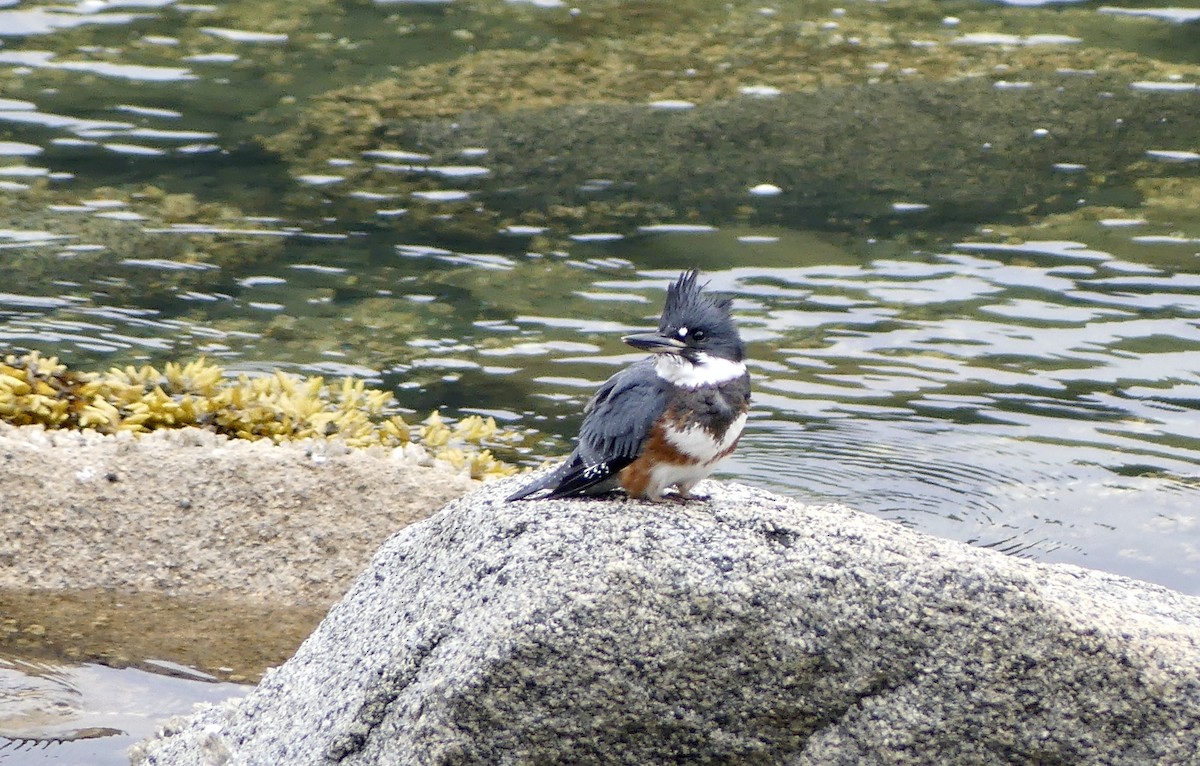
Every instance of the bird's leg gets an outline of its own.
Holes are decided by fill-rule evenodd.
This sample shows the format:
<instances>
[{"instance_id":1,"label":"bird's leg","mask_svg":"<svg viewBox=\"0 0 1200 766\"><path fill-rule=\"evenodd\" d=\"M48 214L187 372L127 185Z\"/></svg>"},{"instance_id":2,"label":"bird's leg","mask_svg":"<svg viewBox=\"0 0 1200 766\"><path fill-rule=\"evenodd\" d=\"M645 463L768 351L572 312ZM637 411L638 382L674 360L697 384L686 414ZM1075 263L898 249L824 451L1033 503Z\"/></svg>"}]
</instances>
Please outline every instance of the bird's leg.
<instances>
[{"instance_id":1,"label":"bird's leg","mask_svg":"<svg viewBox=\"0 0 1200 766\"><path fill-rule=\"evenodd\" d=\"M672 497L677 502L686 502L694 500L701 501L707 501L710 497L706 495L693 495L690 491L695 483L690 483L677 485L677 494Z\"/></svg>"},{"instance_id":2,"label":"bird's leg","mask_svg":"<svg viewBox=\"0 0 1200 766\"><path fill-rule=\"evenodd\" d=\"M671 496L664 496L660 494L656 496L647 494L633 498L641 501L657 505L661 505L673 500L675 499Z\"/></svg>"},{"instance_id":3,"label":"bird's leg","mask_svg":"<svg viewBox=\"0 0 1200 766\"><path fill-rule=\"evenodd\" d=\"M661 488L651 487L647 487L642 493L627 492L630 499L653 504L660 505L674 499L674 497L664 496Z\"/></svg>"}]
</instances>

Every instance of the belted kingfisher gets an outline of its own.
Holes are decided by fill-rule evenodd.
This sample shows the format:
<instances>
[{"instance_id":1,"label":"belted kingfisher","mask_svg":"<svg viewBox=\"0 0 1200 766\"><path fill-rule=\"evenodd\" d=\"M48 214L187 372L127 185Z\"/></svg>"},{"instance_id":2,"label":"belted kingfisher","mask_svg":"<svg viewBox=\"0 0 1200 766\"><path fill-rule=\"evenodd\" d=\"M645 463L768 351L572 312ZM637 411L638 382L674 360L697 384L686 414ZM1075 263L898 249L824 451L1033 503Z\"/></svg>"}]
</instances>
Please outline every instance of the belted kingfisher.
<instances>
[{"instance_id":1,"label":"belted kingfisher","mask_svg":"<svg viewBox=\"0 0 1200 766\"><path fill-rule=\"evenodd\" d=\"M711 473L716 464L734 450L745 426L750 400L750 380L744 360L744 346L730 313L731 300L706 294L695 270L683 272L669 288L657 332L635 334L622 338L629 345L653 353L610 377L587 404L576 448L559 468L508 497L508 501L525 499L547 490L541 497L548 498L604 494L620 487L630 496L657 502L664 500L664 491L674 485L681 500L691 499L691 488Z\"/></svg>"}]
</instances>

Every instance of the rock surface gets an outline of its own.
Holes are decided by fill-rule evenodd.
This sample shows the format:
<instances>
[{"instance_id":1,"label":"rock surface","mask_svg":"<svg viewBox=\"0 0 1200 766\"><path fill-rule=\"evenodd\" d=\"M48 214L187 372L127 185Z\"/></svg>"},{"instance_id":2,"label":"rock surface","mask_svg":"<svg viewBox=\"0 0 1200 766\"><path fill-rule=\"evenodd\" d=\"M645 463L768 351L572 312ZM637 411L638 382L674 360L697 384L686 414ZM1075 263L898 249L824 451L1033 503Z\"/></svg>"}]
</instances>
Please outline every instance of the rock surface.
<instances>
[{"instance_id":1,"label":"rock surface","mask_svg":"<svg viewBox=\"0 0 1200 766\"><path fill-rule=\"evenodd\" d=\"M131 752L135 764L568 764L769 763L803 764L1196 763L1200 749L1200 600L1143 583L1071 567L1041 565L925 536L841 507L811 507L743 486L705 482L712 500L684 505L657 505L610 500L501 503L513 481L486 487L388 539L355 585L293 657L244 699L202 708L191 718L177 719Z\"/></svg>"},{"instance_id":2,"label":"rock surface","mask_svg":"<svg viewBox=\"0 0 1200 766\"><path fill-rule=\"evenodd\" d=\"M341 596L385 537L478 485L463 474L423 463L414 453L348 449L331 442L301 442L283 445L230 439L197 429L156 432L140 437L0 425L0 475L4 488L4 512L0 514L0 589L71 590L104 588L182 597L223 597L258 601L329 604Z\"/></svg>"}]
</instances>

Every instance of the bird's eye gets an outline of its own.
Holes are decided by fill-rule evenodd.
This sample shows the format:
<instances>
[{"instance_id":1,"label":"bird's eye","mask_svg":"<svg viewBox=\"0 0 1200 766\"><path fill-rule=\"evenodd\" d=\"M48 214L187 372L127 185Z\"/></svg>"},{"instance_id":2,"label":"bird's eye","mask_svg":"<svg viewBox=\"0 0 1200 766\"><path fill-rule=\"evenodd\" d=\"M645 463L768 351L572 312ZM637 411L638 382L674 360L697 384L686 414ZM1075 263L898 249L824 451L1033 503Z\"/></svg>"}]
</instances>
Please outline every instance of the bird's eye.
<instances>
[{"instance_id":1,"label":"bird's eye","mask_svg":"<svg viewBox=\"0 0 1200 766\"><path fill-rule=\"evenodd\" d=\"M702 330L696 329L691 332L691 337L693 341L703 341L706 337L706 333Z\"/></svg>"}]
</instances>

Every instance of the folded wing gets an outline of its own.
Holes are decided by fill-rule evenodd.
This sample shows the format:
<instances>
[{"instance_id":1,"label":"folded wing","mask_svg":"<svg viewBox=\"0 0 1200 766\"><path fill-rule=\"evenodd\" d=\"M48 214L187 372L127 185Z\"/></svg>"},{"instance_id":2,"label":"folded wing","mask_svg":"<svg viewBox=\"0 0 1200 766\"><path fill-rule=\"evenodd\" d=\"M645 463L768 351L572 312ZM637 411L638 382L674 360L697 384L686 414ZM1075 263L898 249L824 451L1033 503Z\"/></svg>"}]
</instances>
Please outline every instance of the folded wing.
<instances>
[{"instance_id":1,"label":"folded wing","mask_svg":"<svg viewBox=\"0 0 1200 766\"><path fill-rule=\"evenodd\" d=\"M620 371L603 384L587 405L577 447L561 466L546 476L514 493L508 500L524 499L546 489L550 490L544 497L553 498L602 493L614 488L617 474L639 456L654 424L666 407L668 386L654 371L653 360L646 359Z\"/></svg>"}]
</instances>

